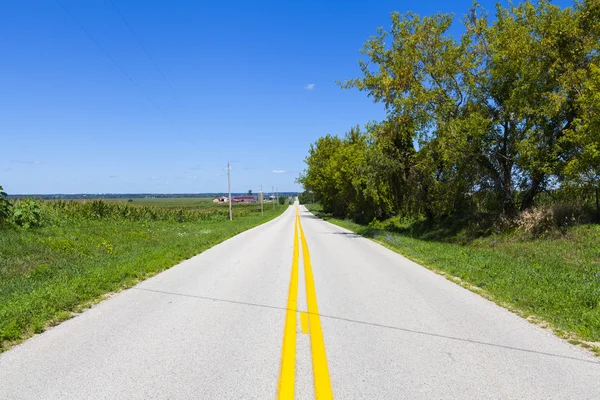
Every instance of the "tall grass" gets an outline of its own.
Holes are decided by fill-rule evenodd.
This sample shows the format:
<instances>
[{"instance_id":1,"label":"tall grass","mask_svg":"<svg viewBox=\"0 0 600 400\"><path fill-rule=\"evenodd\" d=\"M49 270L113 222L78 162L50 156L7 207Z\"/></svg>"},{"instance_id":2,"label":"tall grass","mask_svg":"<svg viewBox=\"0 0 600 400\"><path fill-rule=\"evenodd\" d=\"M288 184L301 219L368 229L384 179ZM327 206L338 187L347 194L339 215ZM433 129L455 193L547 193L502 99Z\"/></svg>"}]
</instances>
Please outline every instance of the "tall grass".
<instances>
[{"instance_id":1,"label":"tall grass","mask_svg":"<svg viewBox=\"0 0 600 400\"><path fill-rule=\"evenodd\" d=\"M228 219L229 212L227 207L215 204L211 207L203 207L198 209L162 207L158 206L138 205L119 202L112 202L101 200L79 201L71 201L58 200L45 203L51 217L76 218L99 220L104 219L122 219L132 221L159 221L182 222L213 221L220 221ZM235 217L243 217L260 212L260 208L253 204L241 205L235 205Z\"/></svg>"}]
</instances>

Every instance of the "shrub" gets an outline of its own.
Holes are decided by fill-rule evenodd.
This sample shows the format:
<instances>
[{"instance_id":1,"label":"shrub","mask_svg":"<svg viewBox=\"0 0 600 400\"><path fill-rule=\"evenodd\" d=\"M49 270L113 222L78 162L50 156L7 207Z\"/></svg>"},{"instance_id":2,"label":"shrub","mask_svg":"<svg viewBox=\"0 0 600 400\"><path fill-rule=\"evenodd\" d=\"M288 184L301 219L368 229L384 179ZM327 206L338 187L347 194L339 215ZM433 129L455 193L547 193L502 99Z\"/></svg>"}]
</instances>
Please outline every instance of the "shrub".
<instances>
[{"instance_id":1,"label":"shrub","mask_svg":"<svg viewBox=\"0 0 600 400\"><path fill-rule=\"evenodd\" d=\"M300 204L307 204L311 203L312 205L314 199L314 195L312 192L308 191L304 191L298 195L298 200Z\"/></svg>"},{"instance_id":2,"label":"shrub","mask_svg":"<svg viewBox=\"0 0 600 400\"><path fill-rule=\"evenodd\" d=\"M0 188L0 227L5 224L7 223L11 213L11 205L7 197L7 194L3 191L3 187L1 185Z\"/></svg>"},{"instance_id":3,"label":"shrub","mask_svg":"<svg viewBox=\"0 0 600 400\"><path fill-rule=\"evenodd\" d=\"M280 196L278 200L278 201L280 205L284 205L286 203L287 199L286 197L282 196Z\"/></svg>"},{"instance_id":4,"label":"shrub","mask_svg":"<svg viewBox=\"0 0 600 400\"><path fill-rule=\"evenodd\" d=\"M557 204L559 205L539 207L522 212L517 221L517 225L519 229L535 237L541 235L558 231L564 235L569 227L585 222L585 214L581 207L570 204Z\"/></svg>"},{"instance_id":5,"label":"shrub","mask_svg":"<svg viewBox=\"0 0 600 400\"><path fill-rule=\"evenodd\" d=\"M42 211L39 203L32 199L18 200L13 206L9 221L14 225L28 230L31 227L36 227L41 225L42 221Z\"/></svg>"}]
</instances>

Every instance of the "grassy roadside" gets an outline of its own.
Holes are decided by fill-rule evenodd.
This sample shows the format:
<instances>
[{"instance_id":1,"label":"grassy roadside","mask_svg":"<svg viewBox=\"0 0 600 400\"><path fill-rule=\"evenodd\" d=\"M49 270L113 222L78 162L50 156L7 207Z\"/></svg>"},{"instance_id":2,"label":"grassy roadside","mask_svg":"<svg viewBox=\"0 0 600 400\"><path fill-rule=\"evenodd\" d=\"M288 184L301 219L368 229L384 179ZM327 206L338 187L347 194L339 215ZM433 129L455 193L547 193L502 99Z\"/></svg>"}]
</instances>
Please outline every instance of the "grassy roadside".
<instances>
[{"instance_id":1,"label":"grassy roadside","mask_svg":"<svg viewBox=\"0 0 600 400\"><path fill-rule=\"evenodd\" d=\"M588 348L600 356L600 225L583 225L570 228L564 235L525 239L514 234L489 236L461 244L452 242L452 238L433 240L423 233L413 234L398 222L389 221L379 227L359 225L351 221L336 219L322 213L320 206L307 204L307 208L318 216L330 222L376 241L418 263L441 274L528 319L545 327L551 328L557 335Z\"/></svg>"},{"instance_id":2,"label":"grassy roadside","mask_svg":"<svg viewBox=\"0 0 600 400\"><path fill-rule=\"evenodd\" d=\"M122 217L99 218L75 217L57 218L54 223L30 230L9 229L0 231L0 352L36 333L44 331L47 327L58 323L100 300L107 294L124 289L207 249L243 231L268 221L281 214L287 207L265 208L264 218L260 213L260 206L246 204L233 212L240 216L229 222L223 214L223 210L207 209L206 214L197 209L188 215L195 218L186 222L178 222L179 213L169 220L133 220Z\"/></svg>"}]
</instances>

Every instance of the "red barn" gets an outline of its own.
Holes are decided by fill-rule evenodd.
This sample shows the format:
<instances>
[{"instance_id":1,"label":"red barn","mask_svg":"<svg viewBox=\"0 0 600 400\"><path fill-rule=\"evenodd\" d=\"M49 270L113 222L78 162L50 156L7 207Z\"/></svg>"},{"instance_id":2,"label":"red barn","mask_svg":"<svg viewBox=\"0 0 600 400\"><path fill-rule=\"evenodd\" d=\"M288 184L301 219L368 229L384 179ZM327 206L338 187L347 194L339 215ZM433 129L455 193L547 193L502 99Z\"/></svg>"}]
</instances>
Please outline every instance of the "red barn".
<instances>
[{"instance_id":1,"label":"red barn","mask_svg":"<svg viewBox=\"0 0 600 400\"><path fill-rule=\"evenodd\" d=\"M235 197L232 199L232 203L242 202L247 203L253 203L257 202L257 201L256 197L250 196L237 196L239 197Z\"/></svg>"}]
</instances>

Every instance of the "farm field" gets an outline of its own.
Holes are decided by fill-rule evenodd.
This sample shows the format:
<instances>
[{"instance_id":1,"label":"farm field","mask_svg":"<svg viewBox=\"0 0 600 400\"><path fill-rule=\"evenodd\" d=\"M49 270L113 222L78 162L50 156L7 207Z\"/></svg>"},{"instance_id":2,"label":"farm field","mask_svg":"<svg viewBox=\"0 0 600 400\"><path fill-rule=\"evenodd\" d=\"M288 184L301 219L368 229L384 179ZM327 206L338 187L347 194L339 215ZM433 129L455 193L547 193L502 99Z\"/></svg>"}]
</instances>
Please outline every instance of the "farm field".
<instances>
[{"instance_id":1,"label":"farm field","mask_svg":"<svg viewBox=\"0 0 600 400\"><path fill-rule=\"evenodd\" d=\"M119 291L193 256L237 234L274 218L283 212L288 206L266 207L262 216L259 204L233 204L234 221L228 221L228 204L214 204L210 199L184 198L158 199L114 200L59 201L40 202L40 223L27 229L5 227L0 234L0 352L32 335L68 318L105 297L109 293Z\"/></svg>"},{"instance_id":2,"label":"farm field","mask_svg":"<svg viewBox=\"0 0 600 400\"><path fill-rule=\"evenodd\" d=\"M104 199L104 201L112 203L125 203L134 206L142 206L168 208L174 209L179 208L189 210L228 210L228 203L213 203L213 197L203 197L197 198L183 197L181 198L137 198L129 199L125 198L109 199ZM260 204L256 204L234 203L233 207L260 207ZM264 203L265 208L268 204L272 208L272 200L265 200ZM80 199L78 201L91 201L88 199L86 200Z\"/></svg>"},{"instance_id":3,"label":"farm field","mask_svg":"<svg viewBox=\"0 0 600 400\"><path fill-rule=\"evenodd\" d=\"M205 198L134 198L129 201L130 199L123 198L115 199L106 199L107 202L122 203L126 203L130 205L141 206L153 206L167 208L201 209L204 209L216 207L223 207L227 208L227 204L218 203L216 204L212 202L213 198L211 197L207 197Z\"/></svg>"}]
</instances>

